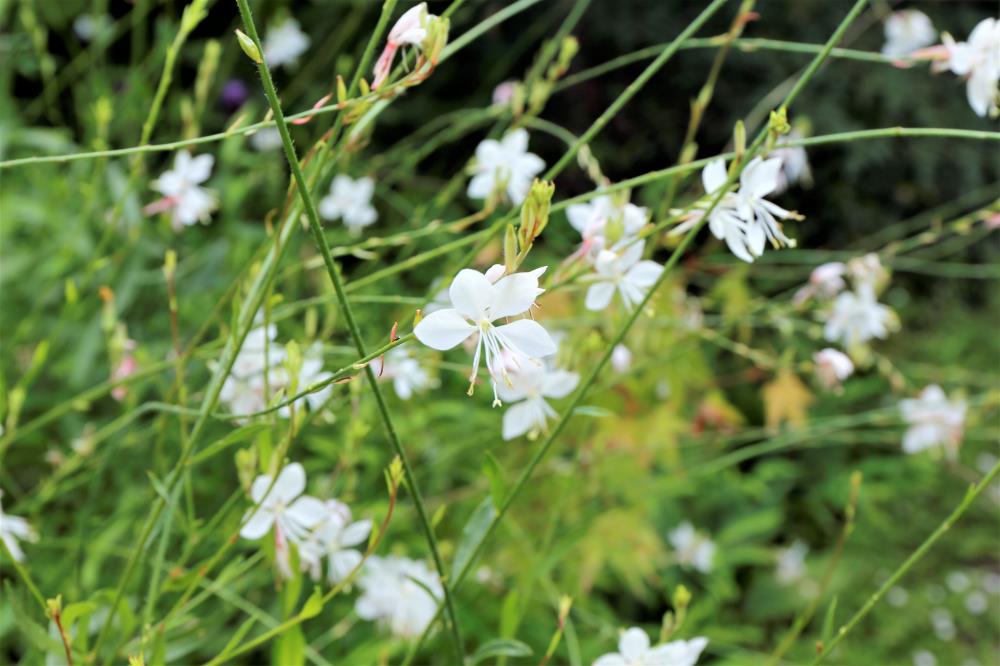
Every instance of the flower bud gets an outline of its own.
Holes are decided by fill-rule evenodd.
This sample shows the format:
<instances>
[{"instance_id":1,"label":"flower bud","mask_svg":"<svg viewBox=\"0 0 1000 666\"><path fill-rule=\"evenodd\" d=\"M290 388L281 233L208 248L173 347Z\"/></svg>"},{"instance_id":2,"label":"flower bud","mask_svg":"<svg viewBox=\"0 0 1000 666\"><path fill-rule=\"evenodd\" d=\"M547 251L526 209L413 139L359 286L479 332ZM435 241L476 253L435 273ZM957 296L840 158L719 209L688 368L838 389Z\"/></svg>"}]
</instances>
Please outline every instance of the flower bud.
<instances>
[{"instance_id":1,"label":"flower bud","mask_svg":"<svg viewBox=\"0 0 1000 666\"><path fill-rule=\"evenodd\" d=\"M517 236L523 253L542 232L548 221L552 197L554 193L554 182L535 179L521 209L520 224Z\"/></svg>"},{"instance_id":2,"label":"flower bud","mask_svg":"<svg viewBox=\"0 0 1000 666\"><path fill-rule=\"evenodd\" d=\"M236 29L235 32L237 39L241 48L246 55L257 64L263 64L263 59L259 49L250 37L239 29Z\"/></svg>"}]
</instances>

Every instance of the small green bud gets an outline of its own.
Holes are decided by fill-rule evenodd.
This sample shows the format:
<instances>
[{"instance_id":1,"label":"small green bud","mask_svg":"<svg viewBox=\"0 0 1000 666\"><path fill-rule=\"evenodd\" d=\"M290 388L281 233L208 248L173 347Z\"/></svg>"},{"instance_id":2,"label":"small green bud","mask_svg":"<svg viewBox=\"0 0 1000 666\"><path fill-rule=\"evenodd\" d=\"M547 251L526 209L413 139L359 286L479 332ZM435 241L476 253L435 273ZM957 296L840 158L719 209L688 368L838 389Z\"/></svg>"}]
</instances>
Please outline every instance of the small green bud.
<instances>
[{"instance_id":1,"label":"small green bud","mask_svg":"<svg viewBox=\"0 0 1000 666\"><path fill-rule=\"evenodd\" d=\"M263 58L257 46L251 38L239 29L236 29L235 32L237 39L241 48L246 55L257 64L263 64Z\"/></svg>"},{"instance_id":2,"label":"small green bud","mask_svg":"<svg viewBox=\"0 0 1000 666\"><path fill-rule=\"evenodd\" d=\"M515 272L519 264L518 257L518 244L517 233L513 225L508 225L506 229L503 245L504 263L507 275Z\"/></svg>"},{"instance_id":3,"label":"small green bud","mask_svg":"<svg viewBox=\"0 0 1000 666\"><path fill-rule=\"evenodd\" d=\"M736 157L735 161L740 161L746 150L746 130L745 125L742 120L738 120L734 128L734 144Z\"/></svg>"},{"instance_id":4,"label":"small green bud","mask_svg":"<svg viewBox=\"0 0 1000 666\"><path fill-rule=\"evenodd\" d=\"M772 135L784 135L791 131L791 125L788 123L787 110L784 106L779 109L771 112L769 117L768 130Z\"/></svg>"},{"instance_id":5,"label":"small green bud","mask_svg":"<svg viewBox=\"0 0 1000 666\"><path fill-rule=\"evenodd\" d=\"M554 192L554 182L535 179L521 209L520 224L518 232L518 238L522 252L530 247L536 238L541 234L548 222L552 196Z\"/></svg>"},{"instance_id":6,"label":"small green bud","mask_svg":"<svg viewBox=\"0 0 1000 666\"><path fill-rule=\"evenodd\" d=\"M337 75L336 89L337 101L342 104L347 100L347 91L345 82L342 75Z\"/></svg>"}]
</instances>

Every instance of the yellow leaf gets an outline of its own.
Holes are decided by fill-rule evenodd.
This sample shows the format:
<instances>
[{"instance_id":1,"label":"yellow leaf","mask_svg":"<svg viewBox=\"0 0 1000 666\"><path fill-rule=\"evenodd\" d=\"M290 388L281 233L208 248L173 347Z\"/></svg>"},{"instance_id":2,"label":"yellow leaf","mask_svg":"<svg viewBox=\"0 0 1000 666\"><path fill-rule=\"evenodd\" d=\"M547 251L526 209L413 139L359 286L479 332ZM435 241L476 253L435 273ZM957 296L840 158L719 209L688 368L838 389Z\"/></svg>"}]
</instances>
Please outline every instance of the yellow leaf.
<instances>
[{"instance_id":1,"label":"yellow leaf","mask_svg":"<svg viewBox=\"0 0 1000 666\"><path fill-rule=\"evenodd\" d=\"M763 391L763 397L765 409L765 422L768 427L776 427L783 422L787 422L792 426L800 426L805 424L807 420L807 409L814 399L811 393L794 372L787 370L782 370L774 380L764 386Z\"/></svg>"}]
</instances>

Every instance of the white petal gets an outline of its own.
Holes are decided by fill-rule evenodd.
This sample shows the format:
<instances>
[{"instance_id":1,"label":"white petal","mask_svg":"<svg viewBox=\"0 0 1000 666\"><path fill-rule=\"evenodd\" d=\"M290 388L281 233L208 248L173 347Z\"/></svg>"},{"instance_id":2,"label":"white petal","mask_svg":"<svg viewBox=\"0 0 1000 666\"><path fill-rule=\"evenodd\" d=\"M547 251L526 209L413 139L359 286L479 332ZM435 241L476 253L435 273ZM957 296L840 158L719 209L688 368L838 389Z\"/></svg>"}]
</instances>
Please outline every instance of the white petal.
<instances>
[{"instance_id":1,"label":"white petal","mask_svg":"<svg viewBox=\"0 0 1000 666\"><path fill-rule=\"evenodd\" d=\"M527 319L523 319L496 328L496 332L502 335L505 341L512 343L517 349L530 357L541 358L553 354L557 351L557 347L547 331L537 322Z\"/></svg>"},{"instance_id":2,"label":"white petal","mask_svg":"<svg viewBox=\"0 0 1000 666\"><path fill-rule=\"evenodd\" d=\"M429 314L420 321L414 329L415 336L424 344L434 349L442 351L453 348L469 337L476 328L467 322L456 310L449 308L435 311Z\"/></svg>"},{"instance_id":3,"label":"white petal","mask_svg":"<svg viewBox=\"0 0 1000 666\"><path fill-rule=\"evenodd\" d=\"M547 373L542 382L541 393L546 397L556 399L562 398L568 395L575 389L579 382L579 374L563 370L556 370Z\"/></svg>"},{"instance_id":4,"label":"white petal","mask_svg":"<svg viewBox=\"0 0 1000 666\"><path fill-rule=\"evenodd\" d=\"M309 496L302 496L294 502L286 509L285 514L306 529L314 528L326 520L329 514L325 504L319 499Z\"/></svg>"},{"instance_id":5,"label":"white petal","mask_svg":"<svg viewBox=\"0 0 1000 666\"><path fill-rule=\"evenodd\" d=\"M372 522L368 519L364 519L350 524L341 532L339 540L342 546L352 546L360 544L366 540L371 532Z\"/></svg>"},{"instance_id":6,"label":"white petal","mask_svg":"<svg viewBox=\"0 0 1000 666\"><path fill-rule=\"evenodd\" d=\"M758 157L752 160L743 171L740 178L741 184L741 194L745 194L755 198L762 198L777 188L779 175L781 168L781 158L773 158L765 160Z\"/></svg>"},{"instance_id":7,"label":"white petal","mask_svg":"<svg viewBox=\"0 0 1000 666\"><path fill-rule=\"evenodd\" d=\"M329 560L329 578L330 582L335 584L345 579L358 565L362 560L361 553L356 550L343 550L330 555Z\"/></svg>"},{"instance_id":8,"label":"white petal","mask_svg":"<svg viewBox=\"0 0 1000 666\"><path fill-rule=\"evenodd\" d=\"M479 143L475 152L476 160L480 166L492 168L495 165L503 158L503 149L498 141L491 139L486 139Z\"/></svg>"},{"instance_id":9,"label":"white petal","mask_svg":"<svg viewBox=\"0 0 1000 666\"><path fill-rule=\"evenodd\" d=\"M630 269L626 277L627 281L636 286L642 288L647 288L653 285L659 278L663 271L663 266L653 261L641 261Z\"/></svg>"},{"instance_id":10,"label":"white petal","mask_svg":"<svg viewBox=\"0 0 1000 666\"><path fill-rule=\"evenodd\" d=\"M492 301L489 307L489 316L491 320L517 315L527 311L538 296L542 291L538 286L539 282L539 276L544 272L545 266L538 271L517 273L502 278L493 286Z\"/></svg>"},{"instance_id":11,"label":"white petal","mask_svg":"<svg viewBox=\"0 0 1000 666\"><path fill-rule=\"evenodd\" d=\"M622 634L619 641L619 651L626 660L632 662L638 662L648 650L650 645L649 638L645 631L637 627L632 627Z\"/></svg>"},{"instance_id":12,"label":"white petal","mask_svg":"<svg viewBox=\"0 0 1000 666\"><path fill-rule=\"evenodd\" d=\"M599 282L590 286L587 292L585 302L585 306L588 310L595 311L602 311L608 306L613 296L615 290L613 284L609 282Z\"/></svg>"},{"instance_id":13,"label":"white petal","mask_svg":"<svg viewBox=\"0 0 1000 666\"><path fill-rule=\"evenodd\" d=\"M471 179L467 189L467 196L472 199L485 199L490 195L495 185L495 176L493 172L481 173L476 175Z\"/></svg>"},{"instance_id":14,"label":"white petal","mask_svg":"<svg viewBox=\"0 0 1000 666\"><path fill-rule=\"evenodd\" d=\"M493 286L483 274L471 269L463 269L457 274L449 288L449 296L454 309L465 318L476 322L484 316L491 303L493 294Z\"/></svg>"},{"instance_id":15,"label":"white petal","mask_svg":"<svg viewBox=\"0 0 1000 666\"><path fill-rule=\"evenodd\" d=\"M250 517L240 531L240 536L244 538L252 540L257 539L263 536L270 530L274 520L273 514L268 510L264 508L258 508Z\"/></svg>"},{"instance_id":16,"label":"white petal","mask_svg":"<svg viewBox=\"0 0 1000 666\"><path fill-rule=\"evenodd\" d=\"M707 164L702 171L702 182L706 193L711 194L716 192L727 181L727 173L724 158L719 158Z\"/></svg>"},{"instance_id":17,"label":"white petal","mask_svg":"<svg viewBox=\"0 0 1000 666\"><path fill-rule=\"evenodd\" d=\"M210 177L215 158L211 154L206 154L192 158L188 166L187 178L193 183L198 184L203 182Z\"/></svg>"},{"instance_id":18,"label":"white petal","mask_svg":"<svg viewBox=\"0 0 1000 666\"><path fill-rule=\"evenodd\" d=\"M511 154L523 153L527 151L529 139L528 133L523 127L509 132L503 137L501 144L504 150Z\"/></svg>"},{"instance_id":19,"label":"white petal","mask_svg":"<svg viewBox=\"0 0 1000 666\"><path fill-rule=\"evenodd\" d=\"M502 436L504 440L510 440L523 435L539 425L545 425L543 420L541 424L537 423L538 411L529 399L511 406L504 412L502 423Z\"/></svg>"},{"instance_id":20,"label":"white petal","mask_svg":"<svg viewBox=\"0 0 1000 666\"><path fill-rule=\"evenodd\" d=\"M573 228L581 234L585 233L593 220L592 208L590 204L573 204L568 207L566 212L568 220Z\"/></svg>"},{"instance_id":21,"label":"white petal","mask_svg":"<svg viewBox=\"0 0 1000 666\"><path fill-rule=\"evenodd\" d=\"M333 195L329 195L320 200L318 211L321 217L327 220L332 221L338 219L341 214L341 210L337 200Z\"/></svg>"},{"instance_id":22,"label":"white petal","mask_svg":"<svg viewBox=\"0 0 1000 666\"><path fill-rule=\"evenodd\" d=\"M593 664L593 666L630 666L621 655L617 653L610 653L600 656Z\"/></svg>"},{"instance_id":23,"label":"white petal","mask_svg":"<svg viewBox=\"0 0 1000 666\"><path fill-rule=\"evenodd\" d=\"M306 484L306 477L303 466L298 463L290 463L281 471L275 483L271 494L275 497L288 502L301 495L305 488Z\"/></svg>"}]
</instances>

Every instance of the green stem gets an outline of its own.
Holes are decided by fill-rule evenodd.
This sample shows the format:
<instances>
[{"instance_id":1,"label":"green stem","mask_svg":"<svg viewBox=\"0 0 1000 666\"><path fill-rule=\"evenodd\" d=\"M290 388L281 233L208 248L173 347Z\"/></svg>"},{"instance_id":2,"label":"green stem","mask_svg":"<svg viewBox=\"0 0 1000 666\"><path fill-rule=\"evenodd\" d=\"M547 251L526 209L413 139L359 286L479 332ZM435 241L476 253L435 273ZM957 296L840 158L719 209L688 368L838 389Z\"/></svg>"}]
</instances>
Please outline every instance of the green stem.
<instances>
[{"instance_id":1,"label":"green stem","mask_svg":"<svg viewBox=\"0 0 1000 666\"><path fill-rule=\"evenodd\" d=\"M309 187L302 172L298 159L267 64L263 61L257 64L264 91L281 137L285 155L303 205L312 235L322 255L346 323L359 355L364 358L367 354L365 344L347 296L339 268L334 262ZM464 650L459 626L437 542L409 461L397 434L376 376L370 365L366 365L365 370L382 421L388 438L395 452L402 462L407 485L410 491L438 572L444 582L445 600L449 616L453 647L459 662L464 661ZM236 0L247 34L256 45L258 49L262 49L249 5L247 0Z\"/></svg>"}]
</instances>

